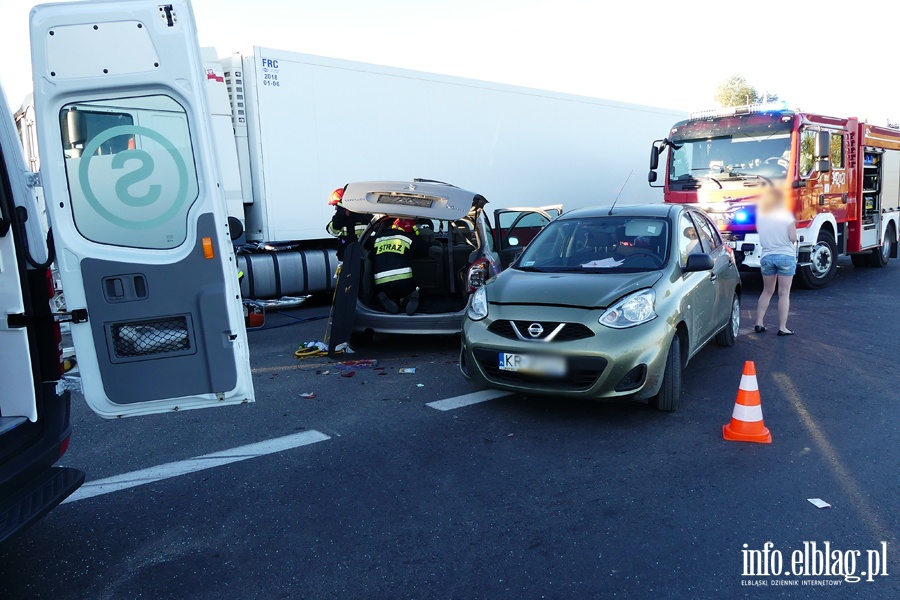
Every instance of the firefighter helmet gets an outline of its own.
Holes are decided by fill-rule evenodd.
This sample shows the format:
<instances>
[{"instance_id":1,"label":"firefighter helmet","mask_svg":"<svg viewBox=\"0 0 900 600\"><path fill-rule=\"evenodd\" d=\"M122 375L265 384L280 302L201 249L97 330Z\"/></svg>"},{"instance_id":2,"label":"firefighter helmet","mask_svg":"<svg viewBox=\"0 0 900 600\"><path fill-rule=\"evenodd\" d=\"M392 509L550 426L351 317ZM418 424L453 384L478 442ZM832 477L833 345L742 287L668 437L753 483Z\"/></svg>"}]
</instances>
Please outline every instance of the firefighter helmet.
<instances>
[{"instance_id":1,"label":"firefighter helmet","mask_svg":"<svg viewBox=\"0 0 900 600\"><path fill-rule=\"evenodd\" d=\"M396 218L393 224L392 228L401 230L407 233L410 233L414 231L416 224L413 219L403 218Z\"/></svg>"},{"instance_id":2,"label":"firefighter helmet","mask_svg":"<svg viewBox=\"0 0 900 600\"><path fill-rule=\"evenodd\" d=\"M329 205L334 206L339 205L342 199L343 193L344 192L343 188L339 188L334 190L331 194L329 201Z\"/></svg>"}]
</instances>

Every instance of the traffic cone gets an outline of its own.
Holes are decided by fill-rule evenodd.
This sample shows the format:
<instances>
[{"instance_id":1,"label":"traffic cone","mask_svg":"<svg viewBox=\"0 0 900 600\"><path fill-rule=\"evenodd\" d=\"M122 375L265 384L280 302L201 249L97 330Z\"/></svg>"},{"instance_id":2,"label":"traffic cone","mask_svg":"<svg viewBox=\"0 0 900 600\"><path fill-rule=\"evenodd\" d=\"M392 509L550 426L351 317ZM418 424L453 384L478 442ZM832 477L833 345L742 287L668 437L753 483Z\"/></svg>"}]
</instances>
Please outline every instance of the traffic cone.
<instances>
[{"instance_id":1,"label":"traffic cone","mask_svg":"<svg viewBox=\"0 0 900 600\"><path fill-rule=\"evenodd\" d=\"M772 443L772 438L770 432L764 425L754 362L746 360L730 424L723 425L723 436L725 440L764 443Z\"/></svg>"}]
</instances>

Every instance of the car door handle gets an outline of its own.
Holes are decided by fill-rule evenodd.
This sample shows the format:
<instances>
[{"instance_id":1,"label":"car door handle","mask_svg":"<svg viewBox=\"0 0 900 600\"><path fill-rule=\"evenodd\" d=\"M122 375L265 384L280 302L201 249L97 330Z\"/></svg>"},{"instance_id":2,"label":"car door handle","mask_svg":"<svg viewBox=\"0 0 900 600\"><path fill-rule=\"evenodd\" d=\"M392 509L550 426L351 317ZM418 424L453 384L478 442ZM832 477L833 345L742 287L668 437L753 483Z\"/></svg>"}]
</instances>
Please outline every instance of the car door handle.
<instances>
[{"instance_id":1,"label":"car door handle","mask_svg":"<svg viewBox=\"0 0 900 600\"><path fill-rule=\"evenodd\" d=\"M709 280L714 282L717 278L717 274L713 273L711 273L709 277Z\"/></svg>"}]
</instances>

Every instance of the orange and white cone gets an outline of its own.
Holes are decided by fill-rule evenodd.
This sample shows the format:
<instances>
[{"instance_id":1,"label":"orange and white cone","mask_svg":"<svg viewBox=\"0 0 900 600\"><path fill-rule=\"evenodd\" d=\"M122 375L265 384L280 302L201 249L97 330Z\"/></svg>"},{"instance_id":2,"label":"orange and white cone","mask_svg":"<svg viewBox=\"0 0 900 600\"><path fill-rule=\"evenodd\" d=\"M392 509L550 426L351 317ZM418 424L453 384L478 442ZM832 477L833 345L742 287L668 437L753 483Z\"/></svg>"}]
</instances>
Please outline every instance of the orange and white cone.
<instances>
[{"instance_id":1,"label":"orange and white cone","mask_svg":"<svg viewBox=\"0 0 900 600\"><path fill-rule=\"evenodd\" d=\"M764 443L772 443L772 436L764 424L754 362L746 360L730 424L723 425L723 436L725 440Z\"/></svg>"}]
</instances>

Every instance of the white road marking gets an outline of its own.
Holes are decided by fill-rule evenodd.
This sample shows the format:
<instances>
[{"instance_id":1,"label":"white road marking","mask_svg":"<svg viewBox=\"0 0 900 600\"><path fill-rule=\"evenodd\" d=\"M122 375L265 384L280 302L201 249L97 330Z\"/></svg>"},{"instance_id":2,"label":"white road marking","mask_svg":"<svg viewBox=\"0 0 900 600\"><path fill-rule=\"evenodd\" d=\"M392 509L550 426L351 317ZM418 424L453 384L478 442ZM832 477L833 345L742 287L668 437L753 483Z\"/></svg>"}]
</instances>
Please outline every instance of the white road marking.
<instances>
[{"instance_id":1,"label":"white road marking","mask_svg":"<svg viewBox=\"0 0 900 600\"><path fill-rule=\"evenodd\" d=\"M484 390L425 404L437 410L446 411L455 409L487 401L504 396L509 395L510 392L495 390Z\"/></svg>"},{"instance_id":2,"label":"white road marking","mask_svg":"<svg viewBox=\"0 0 900 600\"><path fill-rule=\"evenodd\" d=\"M169 463L86 483L62 503L69 503L162 480L282 451L327 440L331 437L313 429L286 436L213 453L181 461Z\"/></svg>"}]
</instances>

